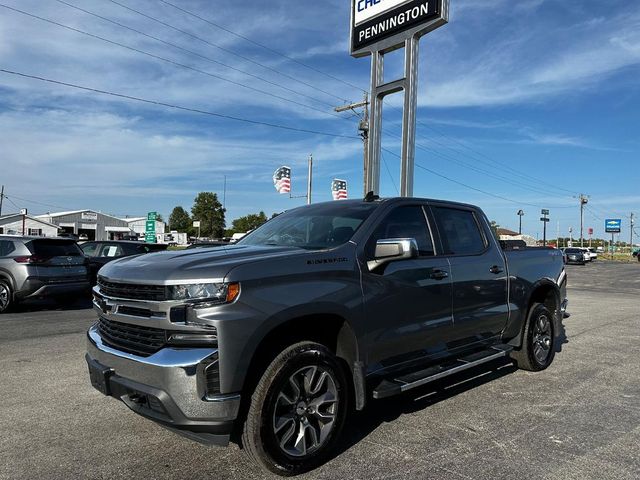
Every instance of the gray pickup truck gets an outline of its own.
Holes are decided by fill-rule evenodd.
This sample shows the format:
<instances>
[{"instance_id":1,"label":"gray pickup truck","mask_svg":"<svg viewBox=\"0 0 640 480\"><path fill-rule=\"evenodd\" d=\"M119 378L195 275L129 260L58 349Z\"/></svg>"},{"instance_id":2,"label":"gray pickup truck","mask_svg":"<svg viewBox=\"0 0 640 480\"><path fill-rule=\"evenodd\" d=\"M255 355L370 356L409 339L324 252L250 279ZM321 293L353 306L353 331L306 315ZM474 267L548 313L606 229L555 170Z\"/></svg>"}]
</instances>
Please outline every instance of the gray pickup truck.
<instances>
[{"instance_id":1,"label":"gray pickup truck","mask_svg":"<svg viewBox=\"0 0 640 480\"><path fill-rule=\"evenodd\" d=\"M317 204L291 210L271 220L233 246L130 257L107 264L101 271L92 297L99 321L88 330L88 364L92 385L102 393L120 399L133 411L193 440L218 446L235 440L265 469L284 476L305 472L325 461L337 442L349 411L364 409L368 401L398 394L461 371L508 356L521 368L535 372L547 368L554 358L556 339L566 304L566 278L562 253L549 247L503 251L481 209L470 205L423 199L366 199Z\"/></svg>"}]
</instances>

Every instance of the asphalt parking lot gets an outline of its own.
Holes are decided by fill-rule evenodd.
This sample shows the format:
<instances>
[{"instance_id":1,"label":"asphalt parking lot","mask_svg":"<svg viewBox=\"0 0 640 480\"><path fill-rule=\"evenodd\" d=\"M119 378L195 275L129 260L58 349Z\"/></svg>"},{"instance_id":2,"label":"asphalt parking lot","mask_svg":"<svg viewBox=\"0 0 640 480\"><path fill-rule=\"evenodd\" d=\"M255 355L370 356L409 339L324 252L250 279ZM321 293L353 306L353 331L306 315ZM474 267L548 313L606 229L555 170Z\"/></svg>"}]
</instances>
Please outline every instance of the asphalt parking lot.
<instances>
[{"instance_id":1,"label":"asphalt parking lot","mask_svg":"<svg viewBox=\"0 0 640 480\"><path fill-rule=\"evenodd\" d=\"M594 265L568 267L571 318L566 319L556 360L547 371L535 374L517 370L504 361L398 398L375 402L348 423L345 440L338 455L326 465L302 478L325 479L443 479L549 478L558 479L640 479L640 264L614 264L597 261ZM89 385L84 358L85 330L94 320L93 312L82 302L67 310L45 303L22 308L17 312L0 316L0 479L67 478L202 478L233 479L262 478L262 473L245 459L238 447L218 449L193 443L131 413L122 403L102 396Z\"/></svg>"}]
</instances>

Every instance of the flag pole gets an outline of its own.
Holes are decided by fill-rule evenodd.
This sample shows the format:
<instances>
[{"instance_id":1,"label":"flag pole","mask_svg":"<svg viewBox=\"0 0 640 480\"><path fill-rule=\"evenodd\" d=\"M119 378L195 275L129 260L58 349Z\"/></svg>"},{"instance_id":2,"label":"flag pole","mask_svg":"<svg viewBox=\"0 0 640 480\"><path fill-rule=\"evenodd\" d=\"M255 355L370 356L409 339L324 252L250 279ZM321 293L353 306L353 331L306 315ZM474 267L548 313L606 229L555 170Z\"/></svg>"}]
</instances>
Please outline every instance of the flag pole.
<instances>
[{"instance_id":1,"label":"flag pole","mask_svg":"<svg viewBox=\"0 0 640 480\"><path fill-rule=\"evenodd\" d=\"M309 155L308 166L308 178L307 199L307 205L311 205L312 193L312 180L313 162L313 158L312 154Z\"/></svg>"}]
</instances>

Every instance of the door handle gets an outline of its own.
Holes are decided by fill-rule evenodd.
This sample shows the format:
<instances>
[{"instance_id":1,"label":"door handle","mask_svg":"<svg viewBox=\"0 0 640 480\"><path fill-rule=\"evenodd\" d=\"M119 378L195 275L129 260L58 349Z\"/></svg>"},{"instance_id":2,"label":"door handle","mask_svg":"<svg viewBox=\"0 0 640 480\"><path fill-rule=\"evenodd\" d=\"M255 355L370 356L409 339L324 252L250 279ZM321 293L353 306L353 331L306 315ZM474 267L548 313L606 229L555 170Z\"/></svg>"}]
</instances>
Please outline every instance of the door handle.
<instances>
[{"instance_id":1,"label":"door handle","mask_svg":"<svg viewBox=\"0 0 640 480\"><path fill-rule=\"evenodd\" d=\"M430 275L430 279L441 280L445 279L449 276L448 272L441 270L434 270Z\"/></svg>"},{"instance_id":2,"label":"door handle","mask_svg":"<svg viewBox=\"0 0 640 480\"><path fill-rule=\"evenodd\" d=\"M497 274L503 273L504 269L497 265L496 264L489 269L490 273Z\"/></svg>"}]
</instances>

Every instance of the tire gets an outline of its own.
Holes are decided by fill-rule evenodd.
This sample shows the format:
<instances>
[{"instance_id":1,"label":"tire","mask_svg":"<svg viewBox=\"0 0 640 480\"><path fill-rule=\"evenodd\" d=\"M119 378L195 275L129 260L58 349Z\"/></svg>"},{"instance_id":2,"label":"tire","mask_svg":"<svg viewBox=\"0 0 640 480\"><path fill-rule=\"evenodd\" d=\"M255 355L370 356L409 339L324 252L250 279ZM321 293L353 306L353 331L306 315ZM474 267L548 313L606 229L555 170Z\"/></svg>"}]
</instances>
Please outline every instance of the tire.
<instances>
[{"instance_id":1,"label":"tire","mask_svg":"<svg viewBox=\"0 0 640 480\"><path fill-rule=\"evenodd\" d=\"M11 287L8 282L4 280L0 280L0 314L7 312L13 307L15 303Z\"/></svg>"},{"instance_id":2,"label":"tire","mask_svg":"<svg viewBox=\"0 0 640 480\"><path fill-rule=\"evenodd\" d=\"M546 369L553 361L555 354L555 350L556 327L553 314L542 304L538 303L534 303L529 312L525 326L523 337L523 344L521 349L512 352L511 357L520 369L531 371L540 371Z\"/></svg>"},{"instance_id":3,"label":"tire","mask_svg":"<svg viewBox=\"0 0 640 480\"><path fill-rule=\"evenodd\" d=\"M292 476L306 472L324 463L335 448L343 426L349 406L349 390L346 375L337 358L323 345L312 342L301 342L286 348L269 365L256 386L243 428L242 446L249 456L264 469L281 476ZM302 431L303 436L295 436Z\"/></svg>"}]
</instances>

